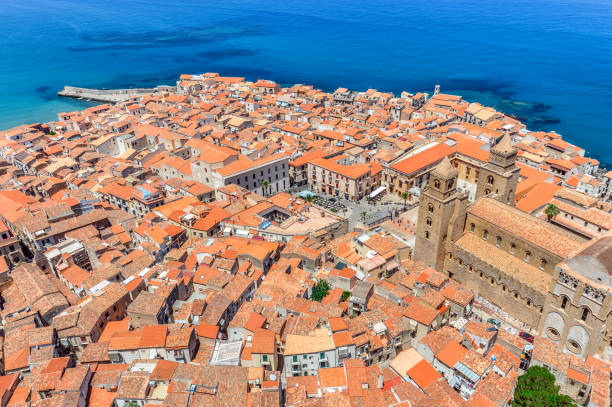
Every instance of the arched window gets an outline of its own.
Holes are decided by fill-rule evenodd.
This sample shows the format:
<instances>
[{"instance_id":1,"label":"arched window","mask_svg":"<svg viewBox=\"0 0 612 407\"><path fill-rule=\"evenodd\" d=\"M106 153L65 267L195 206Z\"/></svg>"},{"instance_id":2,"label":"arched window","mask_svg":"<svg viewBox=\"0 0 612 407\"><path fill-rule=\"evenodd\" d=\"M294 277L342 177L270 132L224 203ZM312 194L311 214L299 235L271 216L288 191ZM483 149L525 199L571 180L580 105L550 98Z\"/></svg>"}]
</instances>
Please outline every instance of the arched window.
<instances>
[{"instance_id":1,"label":"arched window","mask_svg":"<svg viewBox=\"0 0 612 407\"><path fill-rule=\"evenodd\" d=\"M425 238L428 239L429 239L429 231L425 231Z\"/></svg>"},{"instance_id":2,"label":"arched window","mask_svg":"<svg viewBox=\"0 0 612 407\"><path fill-rule=\"evenodd\" d=\"M489 195L491 192L491 190L489 189L485 189L485 195Z\"/></svg>"},{"instance_id":3,"label":"arched window","mask_svg":"<svg viewBox=\"0 0 612 407\"><path fill-rule=\"evenodd\" d=\"M432 224L432 219L428 217L427 216L426 221L427 226L431 226Z\"/></svg>"},{"instance_id":4,"label":"arched window","mask_svg":"<svg viewBox=\"0 0 612 407\"><path fill-rule=\"evenodd\" d=\"M450 179L452 180L449 180L447 184L447 188L450 189L452 188L454 184L454 180Z\"/></svg>"},{"instance_id":5,"label":"arched window","mask_svg":"<svg viewBox=\"0 0 612 407\"><path fill-rule=\"evenodd\" d=\"M530 261L531 253L529 251L525 251L525 255L524 259L527 263L528 262Z\"/></svg>"},{"instance_id":6,"label":"arched window","mask_svg":"<svg viewBox=\"0 0 612 407\"><path fill-rule=\"evenodd\" d=\"M434 186L436 189L440 189L440 184L439 180L435 180L434 182Z\"/></svg>"},{"instance_id":7,"label":"arched window","mask_svg":"<svg viewBox=\"0 0 612 407\"><path fill-rule=\"evenodd\" d=\"M497 236L496 241L496 247L500 247L501 246L502 238L499 236Z\"/></svg>"},{"instance_id":8,"label":"arched window","mask_svg":"<svg viewBox=\"0 0 612 407\"><path fill-rule=\"evenodd\" d=\"M510 247L510 254L514 254L516 247L516 246L513 242Z\"/></svg>"},{"instance_id":9,"label":"arched window","mask_svg":"<svg viewBox=\"0 0 612 407\"><path fill-rule=\"evenodd\" d=\"M431 204L428 204L428 210L431 214L432 213L434 212L434 208L433 204L429 203Z\"/></svg>"},{"instance_id":10,"label":"arched window","mask_svg":"<svg viewBox=\"0 0 612 407\"><path fill-rule=\"evenodd\" d=\"M583 308L582 315L581 314L581 319L582 321L586 321L588 317L589 313L589 312L588 308Z\"/></svg>"},{"instance_id":11,"label":"arched window","mask_svg":"<svg viewBox=\"0 0 612 407\"><path fill-rule=\"evenodd\" d=\"M473 223L471 223L470 227L470 231L473 233L475 230L475 224Z\"/></svg>"},{"instance_id":12,"label":"arched window","mask_svg":"<svg viewBox=\"0 0 612 407\"><path fill-rule=\"evenodd\" d=\"M488 230L484 230L483 233L483 239L487 239L488 237Z\"/></svg>"},{"instance_id":13,"label":"arched window","mask_svg":"<svg viewBox=\"0 0 612 407\"><path fill-rule=\"evenodd\" d=\"M493 185L494 183L494 177L490 175L487 178L487 182L489 185Z\"/></svg>"},{"instance_id":14,"label":"arched window","mask_svg":"<svg viewBox=\"0 0 612 407\"><path fill-rule=\"evenodd\" d=\"M545 259L541 259L540 265L539 268L543 270L546 268L547 262Z\"/></svg>"},{"instance_id":15,"label":"arched window","mask_svg":"<svg viewBox=\"0 0 612 407\"><path fill-rule=\"evenodd\" d=\"M562 297L561 308L564 309L565 309L567 305L568 299L568 298L564 296Z\"/></svg>"}]
</instances>

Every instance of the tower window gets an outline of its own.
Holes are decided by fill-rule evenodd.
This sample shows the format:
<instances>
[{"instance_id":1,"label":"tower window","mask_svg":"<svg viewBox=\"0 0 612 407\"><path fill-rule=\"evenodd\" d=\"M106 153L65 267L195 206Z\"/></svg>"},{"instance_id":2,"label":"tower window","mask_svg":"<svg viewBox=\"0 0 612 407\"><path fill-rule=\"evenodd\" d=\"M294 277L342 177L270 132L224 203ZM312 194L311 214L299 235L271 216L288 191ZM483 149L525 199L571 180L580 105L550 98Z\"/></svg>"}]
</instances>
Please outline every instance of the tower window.
<instances>
[{"instance_id":1,"label":"tower window","mask_svg":"<svg viewBox=\"0 0 612 407\"><path fill-rule=\"evenodd\" d=\"M487 178L487 182L489 185L493 185L494 184L494 180L493 176L490 176L490 174Z\"/></svg>"},{"instance_id":2,"label":"tower window","mask_svg":"<svg viewBox=\"0 0 612 407\"><path fill-rule=\"evenodd\" d=\"M435 180L434 182L434 186L437 190L438 189L440 188L440 184L439 180Z\"/></svg>"},{"instance_id":3,"label":"tower window","mask_svg":"<svg viewBox=\"0 0 612 407\"><path fill-rule=\"evenodd\" d=\"M589 314L589 312L588 308L583 308L582 315L581 314L581 319L582 321L586 321Z\"/></svg>"},{"instance_id":4,"label":"tower window","mask_svg":"<svg viewBox=\"0 0 612 407\"><path fill-rule=\"evenodd\" d=\"M561 306L562 309L565 309L567 305L568 300L567 297L563 297L562 299Z\"/></svg>"},{"instance_id":5,"label":"tower window","mask_svg":"<svg viewBox=\"0 0 612 407\"><path fill-rule=\"evenodd\" d=\"M470 227L470 231L473 233L475 230L475 224L473 223L471 223Z\"/></svg>"},{"instance_id":6,"label":"tower window","mask_svg":"<svg viewBox=\"0 0 612 407\"><path fill-rule=\"evenodd\" d=\"M433 204L430 203L428 206L428 210L431 214L432 213L434 212L434 208Z\"/></svg>"},{"instance_id":7,"label":"tower window","mask_svg":"<svg viewBox=\"0 0 612 407\"><path fill-rule=\"evenodd\" d=\"M513 242L510 247L510 254L514 254L516 247L516 246Z\"/></svg>"},{"instance_id":8,"label":"tower window","mask_svg":"<svg viewBox=\"0 0 612 407\"><path fill-rule=\"evenodd\" d=\"M425 231L425 238L428 239L429 239L429 231Z\"/></svg>"},{"instance_id":9,"label":"tower window","mask_svg":"<svg viewBox=\"0 0 612 407\"><path fill-rule=\"evenodd\" d=\"M530 260L531 253L528 251L526 251L525 254L524 260L527 262L531 261Z\"/></svg>"},{"instance_id":10,"label":"tower window","mask_svg":"<svg viewBox=\"0 0 612 407\"><path fill-rule=\"evenodd\" d=\"M547 264L547 261L545 259L541 259L540 268L540 269L544 270Z\"/></svg>"},{"instance_id":11,"label":"tower window","mask_svg":"<svg viewBox=\"0 0 612 407\"><path fill-rule=\"evenodd\" d=\"M426 222L427 226L431 226L432 224L432 219L428 217L426 220Z\"/></svg>"}]
</instances>

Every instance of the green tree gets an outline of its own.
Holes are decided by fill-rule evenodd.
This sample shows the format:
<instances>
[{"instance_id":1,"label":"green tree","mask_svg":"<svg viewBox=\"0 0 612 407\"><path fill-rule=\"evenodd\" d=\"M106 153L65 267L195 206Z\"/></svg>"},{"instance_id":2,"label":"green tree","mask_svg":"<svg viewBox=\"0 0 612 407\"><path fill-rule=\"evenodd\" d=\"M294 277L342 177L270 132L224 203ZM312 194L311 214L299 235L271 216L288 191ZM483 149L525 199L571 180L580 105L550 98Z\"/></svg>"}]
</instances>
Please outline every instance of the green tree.
<instances>
[{"instance_id":1,"label":"green tree","mask_svg":"<svg viewBox=\"0 0 612 407\"><path fill-rule=\"evenodd\" d=\"M315 197L311 194L305 197L305 202L309 203L309 204L313 202L314 198Z\"/></svg>"},{"instance_id":2,"label":"green tree","mask_svg":"<svg viewBox=\"0 0 612 407\"><path fill-rule=\"evenodd\" d=\"M325 280L320 280L314 288L312 292L311 299L315 301L321 302L324 297L328 295L330 288L328 282Z\"/></svg>"},{"instance_id":3,"label":"green tree","mask_svg":"<svg viewBox=\"0 0 612 407\"><path fill-rule=\"evenodd\" d=\"M551 203L546 206L545 211L547 217L549 222L556 216L559 214L559 210L557 206Z\"/></svg>"},{"instance_id":4,"label":"green tree","mask_svg":"<svg viewBox=\"0 0 612 407\"><path fill-rule=\"evenodd\" d=\"M264 179L265 180L262 180L261 184L263 195L266 196L266 192L269 186L269 181Z\"/></svg>"},{"instance_id":5,"label":"green tree","mask_svg":"<svg viewBox=\"0 0 612 407\"><path fill-rule=\"evenodd\" d=\"M512 402L512 407L574 407L576 406L568 396L559 393L559 386L555 385L555 378L546 368L539 366L531 366L519 379L514 394Z\"/></svg>"},{"instance_id":6,"label":"green tree","mask_svg":"<svg viewBox=\"0 0 612 407\"><path fill-rule=\"evenodd\" d=\"M368 213L364 211L365 212L361 212L360 217L361 215L362 223L365 224L368 217Z\"/></svg>"},{"instance_id":7,"label":"green tree","mask_svg":"<svg viewBox=\"0 0 612 407\"><path fill-rule=\"evenodd\" d=\"M341 301L346 301L351 296L351 292L349 291L343 291L341 299Z\"/></svg>"},{"instance_id":8,"label":"green tree","mask_svg":"<svg viewBox=\"0 0 612 407\"><path fill-rule=\"evenodd\" d=\"M404 202L404 206L406 206L407 201L409 197L409 193L406 191L405 191L401 193L401 198L402 198Z\"/></svg>"}]
</instances>

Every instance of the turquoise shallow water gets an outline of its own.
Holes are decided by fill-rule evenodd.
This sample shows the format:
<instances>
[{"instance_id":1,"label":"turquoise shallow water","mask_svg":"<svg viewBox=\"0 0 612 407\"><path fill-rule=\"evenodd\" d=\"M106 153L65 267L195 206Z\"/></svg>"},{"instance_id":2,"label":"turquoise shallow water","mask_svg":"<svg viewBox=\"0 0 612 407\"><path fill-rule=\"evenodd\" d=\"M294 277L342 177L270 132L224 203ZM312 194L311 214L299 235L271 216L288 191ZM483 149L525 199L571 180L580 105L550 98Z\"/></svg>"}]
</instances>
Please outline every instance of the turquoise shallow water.
<instances>
[{"instance_id":1,"label":"turquoise shallow water","mask_svg":"<svg viewBox=\"0 0 612 407\"><path fill-rule=\"evenodd\" d=\"M341 86L362 90L372 87L389 91L431 91L438 82L444 92L454 92L524 118L532 129L558 130L567 140L586 148L588 153L603 162L612 163L612 136L609 123L612 118L612 0L501 0L363 1L231 0L220 2L195 1L127 0L3 0L0 15L0 129L23 123L53 120L58 112L82 108L88 104L54 96L65 84L96 87L128 87L173 83L179 74L212 71L254 79L265 77L284 83L307 83L329 90Z\"/></svg>"}]
</instances>

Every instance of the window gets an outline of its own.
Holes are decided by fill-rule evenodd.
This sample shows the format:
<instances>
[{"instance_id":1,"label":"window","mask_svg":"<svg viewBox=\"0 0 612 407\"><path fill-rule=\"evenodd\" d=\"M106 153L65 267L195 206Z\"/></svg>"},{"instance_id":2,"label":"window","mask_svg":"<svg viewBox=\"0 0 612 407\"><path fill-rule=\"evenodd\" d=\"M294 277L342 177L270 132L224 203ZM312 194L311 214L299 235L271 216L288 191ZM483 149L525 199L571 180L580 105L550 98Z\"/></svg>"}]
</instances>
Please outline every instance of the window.
<instances>
[{"instance_id":1,"label":"window","mask_svg":"<svg viewBox=\"0 0 612 407\"><path fill-rule=\"evenodd\" d=\"M298 357L297 356L293 356L293 362L298 362Z\"/></svg>"},{"instance_id":2,"label":"window","mask_svg":"<svg viewBox=\"0 0 612 407\"><path fill-rule=\"evenodd\" d=\"M501 246L502 238L499 236L497 236L496 241L496 247L500 247Z\"/></svg>"},{"instance_id":3,"label":"window","mask_svg":"<svg viewBox=\"0 0 612 407\"><path fill-rule=\"evenodd\" d=\"M582 351L581 345L576 341L572 339L571 339L567 341L567 349L571 352L576 354L580 354Z\"/></svg>"},{"instance_id":4,"label":"window","mask_svg":"<svg viewBox=\"0 0 612 407\"><path fill-rule=\"evenodd\" d=\"M524 261L528 262L530 261L531 253L528 251L525 252Z\"/></svg>"},{"instance_id":5,"label":"window","mask_svg":"<svg viewBox=\"0 0 612 407\"><path fill-rule=\"evenodd\" d=\"M425 231L425 238L428 239L429 239L429 231Z\"/></svg>"},{"instance_id":6,"label":"window","mask_svg":"<svg viewBox=\"0 0 612 407\"><path fill-rule=\"evenodd\" d=\"M428 217L427 219L426 217L426 222L427 226L431 226L432 224L432 219Z\"/></svg>"},{"instance_id":7,"label":"window","mask_svg":"<svg viewBox=\"0 0 612 407\"><path fill-rule=\"evenodd\" d=\"M437 190L438 189L440 188L440 184L439 180L435 180L434 182L434 186Z\"/></svg>"},{"instance_id":8,"label":"window","mask_svg":"<svg viewBox=\"0 0 612 407\"><path fill-rule=\"evenodd\" d=\"M543 270L546 268L547 262L545 259L541 259L540 265L539 268Z\"/></svg>"},{"instance_id":9,"label":"window","mask_svg":"<svg viewBox=\"0 0 612 407\"><path fill-rule=\"evenodd\" d=\"M434 208L433 204L429 203L431 204L428 204L428 210L431 214L432 213L434 212Z\"/></svg>"},{"instance_id":10,"label":"window","mask_svg":"<svg viewBox=\"0 0 612 407\"><path fill-rule=\"evenodd\" d=\"M483 239L485 239L485 241L488 237L488 230L484 230L483 233Z\"/></svg>"},{"instance_id":11,"label":"window","mask_svg":"<svg viewBox=\"0 0 612 407\"><path fill-rule=\"evenodd\" d=\"M325 359L325 352L321 352L320 355L320 359Z\"/></svg>"},{"instance_id":12,"label":"window","mask_svg":"<svg viewBox=\"0 0 612 407\"><path fill-rule=\"evenodd\" d=\"M262 358L263 362L267 362L268 360L268 355L264 355L266 354L262 355Z\"/></svg>"},{"instance_id":13,"label":"window","mask_svg":"<svg viewBox=\"0 0 612 407\"><path fill-rule=\"evenodd\" d=\"M560 335L556 328L550 327L546 329L546 333L549 338L554 340L558 340L560 336Z\"/></svg>"},{"instance_id":14,"label":"window","mask_svg":"<svg viewBox=\"0 0 612 407\"><path fill-rule=\"evenodd\" d=\"M582 321L586 321L589 314L589 312L588 308L583 308L582 315L581 314L581 319Z\"/></svg>"},{"instance_id":15,"label":"window","mask_svg":"<svg viewBox=\"0 0 612 407\"><path fill-rule=\"evenodd\" d=\"M490 176L490 174L487 178L487 182L489 185L493 185L494 184L494 180L493 176Z\"/></svg>"},{"instance_id":16,"label":"window","mask_svg":"<svg viewBox=\"0 0 612 407\"><path fill-rule=\"evenodd\" d=\"M475 230L475 224L473 223L471 223L470 227L470 231L473 233Z\"/></svg>"},{"instance_id":17,"label":"window","mask_svg":"<svg viewBox=\"0 0 612 407\"><path fill-rule=\"evenodd\" d=\"M514 254L516 247L517 246L513 243L512 242L510 249L510 254Z\"/></svg>"}]
</instances>

